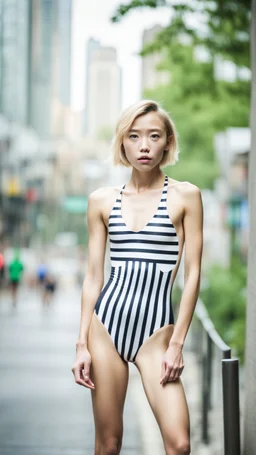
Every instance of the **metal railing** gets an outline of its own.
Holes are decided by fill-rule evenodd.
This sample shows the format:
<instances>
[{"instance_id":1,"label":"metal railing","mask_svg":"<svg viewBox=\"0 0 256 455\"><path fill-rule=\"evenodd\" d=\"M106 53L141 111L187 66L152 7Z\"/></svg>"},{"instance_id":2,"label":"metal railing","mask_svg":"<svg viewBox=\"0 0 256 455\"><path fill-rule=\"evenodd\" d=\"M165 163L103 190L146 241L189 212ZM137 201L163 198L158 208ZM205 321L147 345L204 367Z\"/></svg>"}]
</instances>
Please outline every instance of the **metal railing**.
<instances>
[{"instance_id":1,"label":"metal railing","mask_svg":"<svg viewBox=\"0 0 256 455\"><path fill-rule=\"evenodd\" d=\"M222 339L217 332L201 299L198 299L195 311L195 316L191 324L190 333L190 349L196 354L198 362L201 366L202 387L201 404L201 439L206 444L215 443L219 443L219 447L214 453L218 453L226 455L240 455L240 419L239 396L239 364L238 359L231 358L231 349ZM210 425L209 418L211 414L215 415L215 424L220 424L219 430L218 434L212 435L214 423ZM219 441L212 441L217 435Z\"/></svg>"}]
</instances>

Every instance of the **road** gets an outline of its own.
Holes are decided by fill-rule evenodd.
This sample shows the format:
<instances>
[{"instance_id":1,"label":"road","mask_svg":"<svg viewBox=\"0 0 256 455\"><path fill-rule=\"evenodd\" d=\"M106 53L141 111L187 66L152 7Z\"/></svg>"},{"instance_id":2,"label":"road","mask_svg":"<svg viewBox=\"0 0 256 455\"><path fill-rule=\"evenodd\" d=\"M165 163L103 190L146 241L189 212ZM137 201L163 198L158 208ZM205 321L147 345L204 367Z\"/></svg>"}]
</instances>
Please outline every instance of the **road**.
<instances>
[{"instance_id":1,"label":"road","mask_svg":"<svg viewBox=\"0 0 256 455\"><path fill-rule=\"evenodd\" d=\"M94 439L94 430L90 392L75 384L71 370L75 352L75 344L78 332L80 308L80 290L70 285L63 289L59 289L50 307L43 307L39 292L23 287L20 291L17 307L13 308L8 294L4 291L0 295L0 455L93 455ZM124 417L124 437L122 455L142 455L143 451L141 447L136 410L128 388Z\"/></svg>"}]
</instances>

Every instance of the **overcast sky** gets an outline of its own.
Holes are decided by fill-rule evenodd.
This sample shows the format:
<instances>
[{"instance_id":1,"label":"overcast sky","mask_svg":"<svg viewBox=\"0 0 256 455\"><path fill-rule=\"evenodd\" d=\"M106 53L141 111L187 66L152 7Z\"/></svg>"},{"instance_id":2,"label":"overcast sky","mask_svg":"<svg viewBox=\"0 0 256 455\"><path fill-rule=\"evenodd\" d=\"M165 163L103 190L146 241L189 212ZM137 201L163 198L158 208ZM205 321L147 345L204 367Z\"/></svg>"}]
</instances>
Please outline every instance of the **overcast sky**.
<instances>
[{"instance_id":1,"label":"overcast sky","mask_svg":"<svg viewBox=\"0 0 256 455\"><path fill-rule=\"evenodd\" d=\"M74 4L73 16L72 39L72 107L76 110L81 110L84 106L85 68L85 48L88 38L92 37L100 41L102 45L116 47L118 55L118 62L122 69L123 80L122 101L122 108L140 99L141 69L140 58L136 55L140 50L142 43L142 33L145 28L149 28L156 24L167 25L170 19L170 10L166 8L150 9L143 9L131 12L118 24L113 24L109 21L111 16L120 2L116 0L73 0ZM127 0L122 0L121 3L127 3Z\"/></svg>"}]
</instances>

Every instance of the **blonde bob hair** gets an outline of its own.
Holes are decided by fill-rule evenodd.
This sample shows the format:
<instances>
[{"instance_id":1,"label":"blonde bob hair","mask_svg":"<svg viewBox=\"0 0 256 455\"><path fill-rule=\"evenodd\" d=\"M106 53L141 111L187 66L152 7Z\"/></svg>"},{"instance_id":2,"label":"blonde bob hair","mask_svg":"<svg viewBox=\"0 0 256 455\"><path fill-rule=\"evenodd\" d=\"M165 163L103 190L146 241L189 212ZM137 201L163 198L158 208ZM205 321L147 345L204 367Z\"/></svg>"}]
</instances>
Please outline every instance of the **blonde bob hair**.
<instances>
[{"instance_id":1,"label":"blonde bob hair","mask_svg":"<svg viewBox=\"0 0 256 455\"><path fill-rule=\"evenodd\" d=\"M175 164L178 160L178 146L177 135L174 123L173 122L166 111L160 107L157 102L150 100L142 100L130 106L123 111L117 123L115 134L112 141L113 162L115 166L120 165L127 167L132 167L126 157L123 142L124 135L128 132L134 122L137 118L150 112L157 112L165 127L167 138L171 135L171 142L168 150L164 151L163 157L159 165L162 167Z\"/></svg>"}]
</instances>

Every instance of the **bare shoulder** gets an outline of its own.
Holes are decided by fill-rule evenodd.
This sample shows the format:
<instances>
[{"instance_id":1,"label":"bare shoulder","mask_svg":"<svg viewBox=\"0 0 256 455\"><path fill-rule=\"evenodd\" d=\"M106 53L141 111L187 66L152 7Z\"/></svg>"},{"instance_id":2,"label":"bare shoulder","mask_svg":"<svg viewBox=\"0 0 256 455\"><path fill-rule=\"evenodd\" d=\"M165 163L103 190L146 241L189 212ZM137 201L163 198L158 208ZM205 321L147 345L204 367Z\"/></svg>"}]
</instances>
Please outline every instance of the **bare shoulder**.
<instances>
[{"instance_id":1,"label":"bare shoulder","mask_svg":"<svg viewBox=\"0 0 256 455\"><path fill-rule=\"evenodd\" d=\"M199 188L195 185L187 181L176 181L172 179L173 180L169 181L168 188L174 188L176 191L182 193L180 194L193 195L200 195L201 192Z\"/></svg>"},{"instance_id":2,"label":"bare shoulder","mask_svg":"<svg viewBox=\"0 0 256 455\"><path fill-rule=\"evenodd\" d=\"M105 202L112 198L116 193L120 191L121 188L115 187L100 187L89 194L89 196L88 200L95 203L100 204Z\"/></svg>"},{"instance_id":3,"label":"bare shoulder","mask_svg":"<svg viewBox=\"0 0 256 455\"><path fill-rule=\"evenodd\" d=\"M175 221L175 216L177 212L182 218L186 215L197 216L200 220L203 215L202 198L200 189L195 185L187 181L177 181L173 180L169 180L168 193L174 192L175 194L170 195L169 202L170 212L172 215L173 221Z\"/></svg>"},{"instance_id":4,"label":"bare shoulder","mask_svg":"<svg viewBox=\"0 0 256 455\"><path fill-rule=\"evenodd\" d=\"M184 196L189 197L189 199L197 199L201 197L201 190L195 185L189 182L179 182L181 183L180 190Z\"/></svg>"},{"instance_id":5,"label":"bare shoulder","mask_svg":"<svg viewBox=\"0 0 256 455\"><path fill-rule=\"evenodd\" d=\"M106 197L106 193L110 190L109 189L108 187L101 187L93 191L89 194L88 200L92 202L99 203Z\"/></svg>"},{"instance_id":6,"label":"bare shoulder","mask_svg":"<svg viewBox=\"0 0 256 455\"><path fill-rule=\"evenodd\" d=\"M100 187L89 194L88 201L88 208L90 212L90 209L94 211L95 210L99 213L105 218L107 214L111 209L121 189L121 187Z\"/></svg>"},{"instance_id":7,"label":"bare shoulder","mask_svg":"<svg viewBox=\"0 0 256 455\"><path fill-rule=\"evenodd\" d=\"M202 199L201 198L201 190L195 185L187 181L174 181L170 182L169 183L168 188L173 189L188 201L189 200L190 204L194 199L194 201Z\"/></svg>"}]
</instances>

